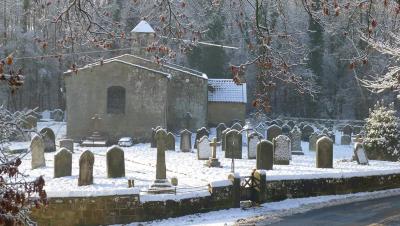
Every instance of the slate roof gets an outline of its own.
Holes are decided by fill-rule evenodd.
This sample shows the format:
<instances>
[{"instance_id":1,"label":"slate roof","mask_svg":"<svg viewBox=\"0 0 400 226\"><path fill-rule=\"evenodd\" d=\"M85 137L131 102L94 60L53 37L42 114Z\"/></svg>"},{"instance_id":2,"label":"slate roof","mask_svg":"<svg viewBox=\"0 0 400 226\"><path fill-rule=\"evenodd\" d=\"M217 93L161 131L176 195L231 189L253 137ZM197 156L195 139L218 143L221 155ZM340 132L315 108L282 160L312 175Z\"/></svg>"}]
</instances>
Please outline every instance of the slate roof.
<instances>
[{"instance_id":1,"label":"slate roof","mask_svg":"<svg viewBox=\"0 0 400 226\"><path fill-rule=\"evenodd\" d=\"M242 103L247 103L246 83L245 83L238 85L235 84L232 79L209 79L208 82L209 89L208 90L208 101L211 102L221 102Z\"/></svg>"}]
</instances>

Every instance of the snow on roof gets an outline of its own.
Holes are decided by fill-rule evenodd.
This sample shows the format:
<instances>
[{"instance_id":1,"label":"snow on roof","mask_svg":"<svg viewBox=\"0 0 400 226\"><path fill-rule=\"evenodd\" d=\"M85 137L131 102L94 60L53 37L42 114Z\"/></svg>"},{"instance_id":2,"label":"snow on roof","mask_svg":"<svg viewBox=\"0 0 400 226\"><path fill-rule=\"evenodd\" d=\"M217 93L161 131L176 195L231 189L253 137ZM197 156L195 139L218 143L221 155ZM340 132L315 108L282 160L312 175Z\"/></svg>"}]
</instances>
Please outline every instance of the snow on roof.
<instances>
[{"instance_id":1,"label":"snow on roof","mask_svg":"<svg viewBox=\"0 0 400 226\"><path fill-rule=\"evenodd\" d=\"M208 92L208 101L213 102L228 102L243 103L247 103L246 83L240 84L241 85L236 85L232 79L209 79L208 82L209 87L210 85Z\"/></svg>"},{"instance_id":2,"label":"snow on roof","mask_svg":"<svg viewBox=\"0 0 400 226\"><path fill-rule=\"evenodd\" d=\"M154 29L151 27L149 23L143 20L139 22L140 23L136 25L136 27L130 32L139 33L155 33Z\"/></svg>"}]
</instances>

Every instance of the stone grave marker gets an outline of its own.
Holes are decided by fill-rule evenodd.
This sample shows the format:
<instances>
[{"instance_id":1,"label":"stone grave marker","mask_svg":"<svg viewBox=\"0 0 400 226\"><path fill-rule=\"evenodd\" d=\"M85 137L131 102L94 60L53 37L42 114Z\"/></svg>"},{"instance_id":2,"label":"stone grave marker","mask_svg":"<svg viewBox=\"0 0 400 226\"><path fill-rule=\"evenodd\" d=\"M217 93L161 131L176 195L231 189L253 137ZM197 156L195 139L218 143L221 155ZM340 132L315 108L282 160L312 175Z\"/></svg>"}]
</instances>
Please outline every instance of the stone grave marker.
<instances>
[{"instance_id":1,"label":"stone grave marker","mask_svg":"<svg viewBox=\"0 0 400 226\"><path fill-rule=\"evenodd\" d=\"M351 136L347 135L342 135L341 138L341 145L350 145L351 143Z\"/></svg>"},{"instance_id":2,"label":"stone grave marker","mask_svg":"<svg viewBox=\"0 0 400 226\"><path fill-rule=\"evenodd\" d=\"M65 148L69 150L70 152L74 153L74 144L72 139L61 139L63 140L59 140L59 147L61 148Z\"/></svg>"},{"instance_id":3,"label":"stone grave marker","mask_svg":"<svg viewBox=\"0 0 400 226\"><path fill-rule=\"evenodd\" d=\"M276 125L272 125L267 128L267 139L272 142L273 139L278 136L282 134L282 130L281 127L280 127Z\"/></svg>"},{"instance_id":4,"label":"stone grave marker","mask_svg":"<svg viewBox=\"0 0 400 226\"><path fill-rule=\"evenodd\" d=\"M175 136L170 132L168 132L167 137L167 150L170 150L175 151Z\"/></svg>"},{"instance_id":5,"label":"stone grave marker","mask_svg":"<svg viewBox=\"0 0 400 226\"><path fill-rule=\"evenodd\" d=\"M125 177L125 167L124 152L120 147L116 146L111 146L107 151L106 156L107 176L109 178L114 178Z\"/></svg>"},{"instance_id":6,"label":"stone grave marker","mask_svg":"<svg viewBox=\"0 0 400 226\"><path fill-rule=\"evenodd\" d=\"M319 139L321 135L316 132L314 132L310 135L309 142L309 150L312 151L316 151L316 143L318 139Z\"/></svg>"},{"instance_id":7,"label":"stone grave marker","mask_svg":"<svg viewBox=\"0 0 400 226\"><path fill-rule=\"evenodd\" d=\"M226 147L225 142L226 144L225 140L226 142L226 133L230 131L232 129L228 128L223 131L222 132L221 143L221 147L222 151L225 151Z\"/></svg>"},{"instance_id":8,"label":"stone grave marker","mask_svg":"<svg viewBox=\"0 0 400 226\"><path fill-rule=\"evenodd\" d=\"M210 142L207 136L204 136L199 140L197 150L198 160L208 160L211 156L211 151Z\"/></svg>"},{"instance_id":9,"label":"stone grave marker","mask_svg":"<svg viewBox=\"0 0 400 226\"><path fill-rule=\"evenodd\" d=\"M219 145L217 141L217 138L214 137L212 141L211 143L210 141L210 146L212 150L211 151L212 155L209 159L206 164L209 167L221 167L221 165L217 157L217 146Z\"/></svg>"},{"instance_id":10,"label":"stone grave marker","mask_svg":"<svg viewBox=\"0 0 400 226\"><path fill-rule=\"evenodd\" d=\"M286 124L282 126L282 134L288 136L289 136L291 129L292 128L288 125Z\"/></svg>"},{"instance_id":11,"label":"stone grave marker","mask_svg":"<svg viewBox=\"0 0 400 226\"><path fill-rule=\"evenodd\" d=\"M270 141L266 140L261 140L257 145L257 151L256 164L256 168L260 170L272 170L273 168L274 160L273 145Z\"/></svg>"},{"instance_id":12,"label":"stone grave marker","mask_svg":"<svg viewBox=\"0 0 400 226\"><path fill-rule=\"evenodd\" d=\"M208 138L209 134L209 131L204 127L200 128L202 129L198 129L196 134L194 148L197 148L197 144L198 140L202 138L203 136L207 136Z\"/></svg>"},{"instance_id":13,"label":"stone grave marker","mask_svg":"<svg viewBox=\"0 0 400 226\"><path fill-rule=\"evenodd\" d=\"M64 115L63 111L59 109L55 109L52 113L53 114L53 118L54 120L59 122L63 121L64 117Z\"/></svg>"},{"instance_id":14,"label":"stone grave marker","mask_svg":"<svg viewBox=\"0 0 400 226\"><path fill-rule=\"evenodd\" d=\"M327 137L325 136L320 138L317 142L316 165L317 168L333 168L333 141Z\"/></svg>"},{"instance_id":15,"label":"stone grave marker","mask_svg":"<svg viewBox=\"0 0 400 226\"><path fill-rule=\"evenodd\" d=\"M257 144L261 141L262 137L261 135L255 132L252 132L248 137L248 159L256 159L257 153Z\"/></svg>"},{"instance_id":16,"label":"stone grave marker","mask_svg":"<svg viewBox=\"0 0 400 226\"><path fill-rule=\"evenodd\" d=\"M279 165L289 165L289 162L291 158L291 147L290 138L284 135L280 135L273 139L274 153L274 164Z\"/></svg>"},{"instance_id":17,"label":"stone grave marker","mask_svg":"<svg viewBox=\"0 0 400 226\"><path fill-rule=\"evenodd\" d=\"M181 152L191 152L191 138L192 134L189 130L185 129L180 132L180 148Z\"/></svg>"},{"instance_id":18,"label":"stone grave marker","mask_svg":"<svg viewBox=\"0 0 400 226\"><path fill-rule=\"evenodd\" d=\"M301 131L302 131L302 140L305 141L309 141L309 139L312 133L314 133L314 130L312 126L308 125L304 125L304 126Z\"/></svg>"},{"instance_id":19,"label":"stone grave marker","mask_svg":"<svg viewBox=\"0 0 400 226\"><path fill-rule=\"evenodd\" d=\"M348 124L346 125L342 128L343 135L347 135L351 137L353 128L352 129L351 125Z\"/></svg>"},{"instance_id":20,"label":"stone grave marker","mask_svg":"<svg viewBox=\"0 0 400 226\"><path fill-rule=\"evenodd\" d=\"M287 125L291 127L291 131L293 129L295 125L294 121L290 120L287 122Z\"/></svg>"},{"instance_id":21,"label":"stone grave marker","mask_svg":"<svg viewBox=\"0 0 400 226\"><path fill-rule=\"evenodd\" d=\"M31 161L31 165L32 169L34 169L47 166L46 165L45 162L44 150L45 148L43 140L40 136L36 135L35 135L32 140L30 146L31 154L32 158Z\"/></svg>"},{"instance_id":22,"label":"stone grave marker","mask_svg":"<svg viewBox=\"0 0 400 226\"><path fill-rule=\"evenodd\" d=\"M239 131L235 130L231 130L225 134L225 158L242 159L242 135Z\"/></svg>"},{"instance_id":23,"label":"stone grave marker","mask_svg":"<svg viewBox=\"0 0 400 226\"><path fill-rule=\"evenodd\" d=\"M363 145L362 144L357 142L354 147L354 155L356 160L358 164L363 165L367 165L369 164L367 156Z\"/></svg>"},{"instance_id":24,"label":"stone grave marker","mask_svg":"<svg viewBox=\"0 0 400 226\"><path fill-rule=\"evenodd\" d=\"M72 174L72 154L69 150L65 148L61 148L54 156L54 178L64 177L67 176L71 176Z\"/></svg>"},{"instance_id":25,"label":"stone grave marker","mask_svg":"<svg viewBox=\"0 0 400 226\"><path fill-rule=\"evenodd\" d=\"M291 143L291 147L292 155L304 155L303 150L302 152L301 141L301 131L296 127L294 127L290 134Z\"/></svg>"},{"instance_id":26,"label":"stone grave marker","mask_svg":"<svg viewBox=\"0 0 400 226\"><path fill-rule=\"evenodd\" d=\"M231 128L232 129L239 131L241 131L243 128L241 124L237 122L233 124Z\"/></svg>"},{"instance_id":27,"label":"stone grave marker","mask_svg":"<svg viewBox=\"0 0 400 226\"><path fill-rule=\"evenodd\" d=\"M81 154L79 161L79 171L78 186L84 186L93 184L93 176L94 156L92 152L88 150L87 150Z\"/></svg>"},{"instance_id":28,"label":"stone grave marker","mask_svg":"<svg viewBox=\"0 0 400 226\"><path fill-rule=\"evenodd\" d=\"M217 141L220 142L222 139L222 131L223 131L228 127L223 123L219 123L217 127L216 128Z\"/></svg>"},{"instance_id":29,"label":"stone grave marker","mask_svg":"<svg viewBox=\"0 0 400 226\"><path fill-rule=\"evenodd\" d=\"M41 136L42 136L45 147L45 152L55 152L56 150L55 139L55 135L52 129L48 128L43 128L40 132Z\"/></svg>"}]
</instances>

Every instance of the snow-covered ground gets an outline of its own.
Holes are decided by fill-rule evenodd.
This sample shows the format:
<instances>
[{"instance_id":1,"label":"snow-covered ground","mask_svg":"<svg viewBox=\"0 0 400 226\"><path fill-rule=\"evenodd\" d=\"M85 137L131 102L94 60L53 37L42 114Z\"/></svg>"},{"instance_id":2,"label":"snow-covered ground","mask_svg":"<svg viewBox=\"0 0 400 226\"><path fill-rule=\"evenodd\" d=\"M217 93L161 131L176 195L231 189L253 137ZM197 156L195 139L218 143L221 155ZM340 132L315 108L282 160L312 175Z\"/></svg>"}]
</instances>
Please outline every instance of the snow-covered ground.
<instances>
[{"instance_id":1,"label":"snow-covered ground","mask_svg":"<svg viewBox=\"0 0 400 226\"><path fill-rule=\"evenodd\" d=\"M94 173L94 185L78 187L79 163L79 158L82 152L88 148L81 148L76 144L73 156L72 177L53 178L54 164L54 153L45 153L47 167L31 170L31 155L26 155L20 170L33 178L40 175L44 176L46 183L45 189L50 197L71 196L83 196L136 193L140 190L146 190L155 178L156 160L156 148L150 148L150 144L140 144L127 148L123 148L125 152L125 158L126 178L108 179L106 171L106 148L89 148L95 154ZM343 146L335 144L334 149L334 169L316 169L315 164L315 152L308 151L308 143L304 142L302 145L305 156L293 156L290 165L275 165L274 170L266 172L268 180L279 180L321 178L337 178L383 174L400 173L400 162L370 161L370 165L364 166L350 161L353 154L352 146ZM178 189L180 193L191 192L197 192L200 197L206 195L206 187L209 182L226 180L231 168L231 159L224 159L224 153L218 148L218 156L223 168L209 168L204 165L205 161L198 160L195 150L191 153L179 153L179 138L176 138L176 144L177 152L166 151L167 178L177 177L179 181ZM256 165L256 160L247 160L247 147L243 145L243 159L235 161L235 172L243 176L248 176ZM48 126L54 130L57 138L65 137L65 123L49 122L39 122L39 129ZM135 179L135 189L127 189L127 178ZM214 128L211 132L212 137L215 133Z\"/></svg>"},{"instance_id":2,"label":"snow-covered ground","mask_svg":"<svg viewBox=\"0 0 400 226\"><path fill-rule=\"evenodd\" d=\"M150 226L154 225L161 226L173 226L177 225L194 226L224 226L233 225L239 221L251 218L257 220L261 220L266 223L276 223L283 217L306 212L315 209L343 204L380 198L388 197L396 195L400 195L400 189L392 189L394 190L389 190L373 192L367 192L343 195L322 196L307 198L289 199L278 202L266 203L260 206L247 209L235 208L230 209L190 215L162 220L127 224L126 226L134 226L143 225Z\"/></svg>"}]
</instances>

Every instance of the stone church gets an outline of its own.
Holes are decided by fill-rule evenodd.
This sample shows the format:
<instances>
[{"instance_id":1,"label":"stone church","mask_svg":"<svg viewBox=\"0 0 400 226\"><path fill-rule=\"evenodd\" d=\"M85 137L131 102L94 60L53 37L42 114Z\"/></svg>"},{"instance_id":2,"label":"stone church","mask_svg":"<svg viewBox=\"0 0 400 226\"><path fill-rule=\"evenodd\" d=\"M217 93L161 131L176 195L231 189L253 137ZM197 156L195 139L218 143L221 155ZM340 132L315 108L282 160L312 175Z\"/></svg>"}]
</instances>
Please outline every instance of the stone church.
<instances>
[{"instance_id":1,"label":"stone church","mask_svg":"<svg viewBox=\"0 0 400 226\"><path fill-rule=\"evenodd\" d=\"M148 140L151 134L151 128L161 126L171 131L177 131L183 128L196 129L207 125L208 103L208 78L206 74L178 65L166 63L161 65L142 57L146 55L144 47L153 42L154 38L154 31L147 22L141 21L131 32L133 39L133 54L126 54L89 65L79 69L77 73L70 71L64 72L66 98L67 128L67 136L76 140L80 140L89 136L93 132L93 115L99 115L101 119L99 131L107 138L114 140L124 136L130 136L142 140Z\"/></svg>"}]
</instances>

